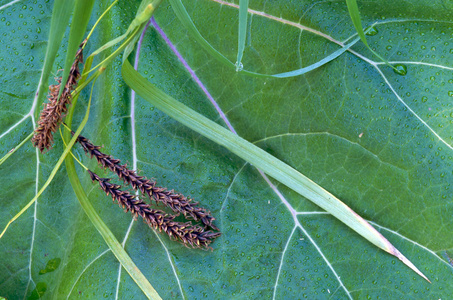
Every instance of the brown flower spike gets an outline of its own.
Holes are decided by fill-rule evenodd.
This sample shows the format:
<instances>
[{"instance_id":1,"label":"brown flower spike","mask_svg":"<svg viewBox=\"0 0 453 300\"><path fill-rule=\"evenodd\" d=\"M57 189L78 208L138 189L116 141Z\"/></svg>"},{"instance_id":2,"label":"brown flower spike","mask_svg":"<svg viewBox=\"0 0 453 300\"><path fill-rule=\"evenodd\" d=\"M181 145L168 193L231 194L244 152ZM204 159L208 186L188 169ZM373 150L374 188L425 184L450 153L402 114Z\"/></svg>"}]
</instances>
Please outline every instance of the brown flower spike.
<instances>
[{"instance_id":1,"label":"brown flower spike","mask_svg":"<svg viewBox=\"0 0 453 300\"><path fill-rule=\"evenodd\" d=\"M206 209L197 206L199 202L194 202L184 196L173 191L167 191L166 188L156 186L156 182L149 179L143 176L139 176L132 170L128 169L126 165L121 165L119 160L98 150L102 147L93 145L89 140L84 137L79 135L77 140L81 145L87 154L89 153L92 157L94 156L100 165L105 169L109 169L117 175L122 180L127 184L130 184L135 190L139 190L153 200L157 202L161 202L172 209L174 212L183 213L186 217L190 216L196 221L200 220L205 226L217 230L219 229L212 223L215 219Z\"/></svg>"},{"instance_id":2,"label":"brown flower spike","mask_svg":"<svg viewBox=\"0 0 453 300\"><path fill-rule=\"evenodd\" d=\"M77 85L77 82L80 76L79 67L79 63L83 63L83 45L87 42L84 40L80 46L80 48L76 54L75 60L70 70L67 82L61 95L60 100L58 100L61 84L61 77L57 78L58 84L49 86L48 102L44 104L44 108L41 112L39 121L38 122L38 126L35 130L35 133L32 139L33 146L38 148L42 154L46 150L50 149L53 143L53 134L58 128L61 123L63 115L67 112L67 104L71 105L71 93Z\"/></svg>"},{"instance_id":3,"label":"brown flower spike","mask_svg":"<svg viewBox=\"0 0 453 300\"><path fill-rule=\"evenodd\" d=\"M162 211L151 209L149 205L144 202L140 199L126 191L121 191L121 186L108 182L111 180L107 178L101 178L96 174L88 170L92 181L94 182L98 182L101 188L106 194L111 196L114 201L116 200L121 207L126 211L130 211L135 217L139 215L149 226L164 232L168 234L171 239L178 240L188 247L197 248L205 247L210 249L209 245L214 239L220 236L220 232L204 231L204 229L199 226L193 225L190 222L184 223L174 221L175 216L169 215Z\"/></svg>"}]
</instances>

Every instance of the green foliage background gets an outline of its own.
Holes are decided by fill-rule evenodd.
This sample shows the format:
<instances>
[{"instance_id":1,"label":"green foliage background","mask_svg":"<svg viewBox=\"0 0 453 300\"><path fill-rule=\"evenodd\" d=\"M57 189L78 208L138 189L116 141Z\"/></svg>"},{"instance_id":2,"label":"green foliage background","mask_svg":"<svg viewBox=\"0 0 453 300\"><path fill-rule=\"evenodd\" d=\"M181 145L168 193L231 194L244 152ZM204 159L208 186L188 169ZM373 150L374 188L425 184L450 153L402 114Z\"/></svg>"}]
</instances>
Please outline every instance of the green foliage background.
<instances>
[{"instance_id":1,"label":"green foliage background","mask_svg":"<svg viewBox=\"0 0 453 300\"><path fill-rule=\"evenodd\" d=\"M289 164L331 192L368 220L434 282L427 283L394 258L373 246L307 200L275 181L281 197L274 192L254 168L226 150L186 128L137 97L133 108L131 92L121 78L121 60L117 58L96 82L90 119L83 133L106 151L132 166L136 158L138 169L162 185L191 196L212 211L223 234L213 245L214 252L186 248L151 230L142 221L134 222L94 186L81 168L79 173L91 203L162 298L167 299L229 298L388 299L447 299L452 296L452 198L450 190L452 159L453 86L451 4L440 1L381 1L358 2L364 27L376 23L377 35L367 37L371 47L391 62L403 63L409 68L406 76L398 75L376 59L360 42L334 61L303 76L284 79L264 79L240 75L216 62L193 41L174 15L169 3L164 1L155 13L156 20L226 114L238 134ZM0 242L0 295L8 299L33 298L40 289L44 298L141 298L143 294L118 262L81 209L62 166L56 178L34 206L12 225ZM339 48L331 40L296 27L291 22L298 23L323 33L335 41L344 42L356 36L344 1L324 2L302 1L251 1L246 46L243 61L245 69L268 74L290 71L316 62ZM34 102L46 50L53 3L43 1L20 1L0 10L0 155L4 155L32 131L43 100ZM211 119L224 124L206 96L155 29L150 27L144 36L138 71L165 92ZM29 142L2 165L0 175L0 229L28 202L47 178L63 148L61 140L57 135L54 150L39 156ZM211 44L234 63L237 53L237 8L210 0L184 2L198 29ZM85 50L88 54L125 31L135 15L139 2L119 2L106 17ZM89 94L86 90L79 99L75 124L83 117ZM110 3L96 1L91 25ZM76 146L74 153L92 169L99 170ZM57 58L54 73L64 65L65 41ZM136 144L132 143L131 123L135 124ZM296 224L291 214L291 208L298 212ZM0 1L1 7L10 1Z\"/></svg>"}]
</instances>

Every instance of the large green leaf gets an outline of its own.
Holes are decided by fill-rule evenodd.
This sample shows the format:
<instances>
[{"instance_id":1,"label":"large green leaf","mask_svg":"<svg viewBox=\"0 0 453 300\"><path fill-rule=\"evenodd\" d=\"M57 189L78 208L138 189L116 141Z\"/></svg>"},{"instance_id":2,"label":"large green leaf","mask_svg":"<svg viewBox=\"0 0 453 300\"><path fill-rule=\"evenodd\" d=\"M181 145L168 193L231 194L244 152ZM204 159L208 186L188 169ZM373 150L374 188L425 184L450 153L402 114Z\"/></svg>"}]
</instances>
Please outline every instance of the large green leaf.
<instances>
[{"instance_id":1,"label":"large green leaf","mask_svg":"<svg viewBox=\"0 0 453 300\"><path fill-rule=\"evenodd\" d=\"M232 154L174 121L131 92L121 78L119 57L96 82L89 122L82 133L104 149L163 185L193 197L212 211L223 234L213 245L214 251L188 249L151 230L142 222L133 222L94 185L82 169L77 169L85 190L97 212L162 298L279 298L382 298L447 299L453 295L452 278L453 239L451 235L453 203L450 191L453 136L451 132L453 87L450 12L447 2L421 1L404 2L392 1L358 2L364 27L376 23L377 35L367 37L370 46L391 62L405 64L409 70L406 76L398 75L359 43L334 61L303 76L283 79L255 78L238 74L210 57L187 35L166 1L156 11L156 21L201 81L194 80L186 66L178 59L160 33L150 26L144 37L138 63L138 71L168 94L220 124L225 124L203 90L209 92L238 134L289 164L331 192L368 220L431 279L432 285L426 282L393 257L371 245L334 218L276 181L272 189L257 170ZM50 186L32 207L10 227L0 242L0 295L10 299L34 297L39 289L45 298L140 298L145 296L118 262L81 208L63 167ZM312 64L338 49L337 43L356 38L345 2L282 1L250 2L246 45L242 61L246 70L270 74L285 72ZM52 4L41 1L35 4L17 2L3 8L9 1L0 3L0 83L0 157L18 144L33 130L33 107L46 51ZM1 165L0 212L0 230L34 196L46 180L64 148L57 136L54 149L40 156L28 142ZM183 2L203 37L233 62L237 59L238 4L204 0ZM126 31L140 3L120 3L106 17L86 48L86 55ZM74 127L81 122L88 100L88 91L78 99ZM74 152L87 166L103 174L77 146ZM106 1L96 2L94 13L98 15L110 4ZM64 65L64 55L59 55L54 73ZM324 36L298 28L298 24L322 32Z\"/></svg>"}]
</instances>

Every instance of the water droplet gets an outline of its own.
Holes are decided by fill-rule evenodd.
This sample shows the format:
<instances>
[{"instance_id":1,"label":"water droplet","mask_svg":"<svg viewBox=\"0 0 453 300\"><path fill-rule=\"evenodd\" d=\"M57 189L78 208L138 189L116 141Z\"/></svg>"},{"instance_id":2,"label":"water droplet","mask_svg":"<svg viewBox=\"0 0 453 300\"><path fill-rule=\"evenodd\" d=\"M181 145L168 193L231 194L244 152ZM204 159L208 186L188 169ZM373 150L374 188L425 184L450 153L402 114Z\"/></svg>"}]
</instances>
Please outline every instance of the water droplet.
<instances>
[{"instance_id":1,"label":"water droplet","mask_svg":"<svg viewBox=\"0 0 453 300\"><path fill-rule=\"evenodd\" d=\"M368 27L370 28L366 29L366 35L371 36L373 36L377 34L378 32L378 30L374 27Z\"/></svg>"},{"instance_id":2,"label":"water droplet","mask_svg":"<svg viewBox=\"0 0 453 300\"><path fill-rule=\"evenodd\" d=\"M235 64L236 68L236 72L242 71L243 70L243 66L242 62L236 62Z\"/></svg>"},{"instance_id":3,"label":"water droplet","mask_svg":"<svg viewBox=\"0 0 453 300\"><path fill-rule=\"evenodd\" d=\"M394 65L394 71L395 73L403 76L407 74L407 66L403 64L398 64Z\"/></svg>"}]
</instances>

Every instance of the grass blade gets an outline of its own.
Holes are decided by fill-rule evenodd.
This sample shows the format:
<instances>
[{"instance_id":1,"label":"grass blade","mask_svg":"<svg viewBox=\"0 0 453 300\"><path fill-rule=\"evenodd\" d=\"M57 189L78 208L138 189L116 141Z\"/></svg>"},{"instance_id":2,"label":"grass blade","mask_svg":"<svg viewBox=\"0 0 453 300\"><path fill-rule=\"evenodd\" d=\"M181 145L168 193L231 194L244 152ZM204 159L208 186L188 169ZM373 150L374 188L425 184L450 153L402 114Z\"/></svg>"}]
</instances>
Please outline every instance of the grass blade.
<instances>
[{"instance_id":1,"label":"grass blade","mask_svg":"<svg viewBox=\"0 0 453 300\"><path fill-rule=\"evenodd\" d=\"M72 20L67 49L64 68L62 78L63 87L68 79L69 72L72 65L74 61L74 57L77 51L85 33L89 20L91 16L91 12L94 4L94 0L78 0L75 5ZM64 89L60 89L59 96L60 97Z\"/></svg>"},{"instance_id":2,"label":"grass blade","mask_svg":"<svg viewBox=\"0 0 453 300\"><path fill-rule=\"evenodd\" d=\"M38 100L42 98L44 93L47 89L49 76L64 34L69 23L69 18L71 14L74 4L74 0L56 0L54 3L52 16L49 34L48 44L45 57L40 83L38 90ZM35 113L39 113L38 111Z\"/></svg>"},{"instance_id":3,"label":"grass blade","mask_svg":"<svg viewBox=\"0 0 453 300\"><path fill-rule=\"evenodd\" d=\"M148 298L149 299L161 299L157 292L138 268L107 226L98 215L87 197L76 173L73 157L68 156L66 160L66 167L71 184L81 205L94 227L97 229L112 252L124 268Z\"/></svg>"},{"instance_id":4,"label":"grass blade","mask_svg":"<svg viewBox=\"0 0 453 300\"><path fill-rule=\"evenodd\" d=\"M396 73L403 75L405 75L405 72L404 74L399 70L393 66L385 59L371 48L368 43L366 39L365 33L362 26L360 15L356 0L346 0L347 5L349 13L350 16L356 30L361 40L374 55L387 65L391 67Z\"/></svg>"},{"instance_id":5,"label":"grass blade","mask_svg":"<svg viewBox=\"0 0 453 300\"><path fill-rule=\"evenodd\" d=\"M191 19L181 0L170 0L171 5L176 15L188 32L191 37L198 42L201 47L211 55L211 56L224 65L242 74L255 77L286 78L302 75L319 67L333 60L348 50L352 46L360 39L355 40L349 44L341 48L319 61L309 66L291 71L272 75L253 72L241 69L240 60L242 57L242 53L240 49L241 40L243 37L245 45L246 27L246 19L243 23L245 28L241 27L242 23L240 18L240 25L238 53L238 59L236 64L234 64L218 51L208 42L203 38ZM242 12L247 18L247 14L243 12L244 8ZM241 6L240 8L240 15L241 13Z\"/></svg>"},{"instance_id":6,"label":"grass blade","mask_svg":"<svg viewBox=\"0 0 453 300\"><path fill-rule=\"evenodd\" d=\"M231 68L235 68L235 65L219 52L208 42L204 39L192 21L187 11L181 1L182 0L169 0L174 11L179 20L188 31L190 36L196 40L200 45L204 49L212 56L217 60L223 64Z\"/></svg>"},{"instance_id":7,"label":"grass blade","mask_svg":"<svg viewBox=\"0 0 453 300\"><path fill-rule=\"evenodd\" d=\"M248 8L249 0L240 0L239 3L240 6L239 11L239 15L238 38L238 51L236 63L236 71L242 70L242 58L245 46L246 37L247 29L247 22Z\"/></svg>"},{"instance_id":8,"label":"grass blade","mask_svg":"<svg viewBox=\"0 0 453 300\"><path fill-rule=\"evenodd\" d=\"M397 257L418 274L427 280L429 280L411 263L383 236L367 222L337 198L302 174L290 166L256 146L245 140L165 94L144 78L126 61L123 65L122 70L124 80L139 95L162 111L186 126L226 148L275 179L305 197L331 214L376 246Z\"/></svg>"},{"instance_id":9,"label":"grass blade","mask_svg":"<svg viewBox=\"0 0 453 300\"><path fill-rule=\"evenodd\" d=\"M370 48L365 35L361 22L360 14L358 8L356 0L346 0L347 5L350 16L356 30L360 38L365 45L369 48Z\"/></svg>"},{"instance_id":10,"label":"grass blade","mask_svg":"<svg viewBox=\"0 0 453 300\"><path fill-rule=\"evenodd\" d=\"M343 47L335 51L319 61L313 64L306 67L291 71L272 75L270 75L252 72L245 70L239 72L241 73L258 77L273 78L285 78L297 76L302 75L320 67L332 61L347 51L351 47L361 39L357 38L351 42Z\"/></svg>"},{"instance_id":11,"label":"grass blade","mask_svg":"<svg viewBox=\"0 0 453 300\"><path fill-rule=\"evenodd\" d=\"M132 32L132 38L135 38L136 33L140 31L140 27L144 26L144 25L151 17L155 10L158 6L162 0L143 0L140 5L135 18L130 24L128 28L124 34L108 42L93 52L91 55L94 56L111 47L125 39ZM109 9L112 7L110 5ZM134 40L134 45L136 40ZM92 69L96 69L96 67ZM130 49L127 50L130 51Z\"/></svg>"},{"instance_id":12,"label":"grass blade","mask_svg":"<svg viewBox=\"0 0 453 300\"><path fill-rule=\"evenodd\" d=\"M83 71L87 73L87 74L96 69L100 67L103 68L107 67L113 59L117 56L124 50L123 59L127 58L134 48L135 44L139 37L142 30L151 17L155 10L159 5L162 0L143 0L137 13L137 15L128 28L128 30L122 35L106 43L106 44L99 48L90 55L91 58L103 51L111 47L117 43L128 37L124 43L119 46L115 51L102 61L96 66L88 71ZM84 75L86 73L81 73Z\"/></svg>"},{"instance_id":13,"label":"grass blade","mask_svg":"<svg viewBox=\"0 0 453 300\"><path fill-rule=\"evenodd\" d=\"M137 12L136 18L139 22L139 32L141 33L146 25L149 21L154 12L158 7L163 0L142 0L142 1ZM128 45L125 50L123 56L123 60L129 56L134 49L137 42L141 34L136 34L133 39Z\"/></svg>"},{"instance_id":14,"label":"grass blade","mask_svg":"<svg viewBox=\"0 0 453 300\"><path fill-rule=\"evenodd\" d=\"M31 139L34 134L34 132L32 132L20 143L15 147L12 149L0 159L0 165L1 165L15 152L21 147L30 139Z\"/></svg>"}]
</instances>

